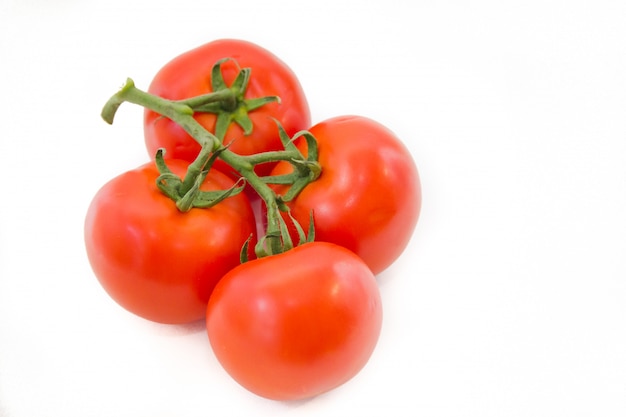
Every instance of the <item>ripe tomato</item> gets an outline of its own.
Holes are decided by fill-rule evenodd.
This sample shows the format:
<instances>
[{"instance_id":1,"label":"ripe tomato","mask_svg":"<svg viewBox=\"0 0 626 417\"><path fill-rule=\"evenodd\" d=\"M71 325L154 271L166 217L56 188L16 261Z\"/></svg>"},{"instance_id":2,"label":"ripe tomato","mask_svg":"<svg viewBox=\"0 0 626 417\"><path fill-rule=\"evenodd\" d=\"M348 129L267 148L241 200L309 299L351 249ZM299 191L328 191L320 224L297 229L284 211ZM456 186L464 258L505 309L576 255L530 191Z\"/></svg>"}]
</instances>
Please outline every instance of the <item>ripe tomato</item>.
<instances>
[{"instance_id":1,"label":"ripe tomato","mask_svg":"<svg viewBox=\"0 0 626 417\"><path fill-rule=\"evenodd\" d=\"M209 340L217 358L229 374L241 385L257 395L276 400L294 400L312 397L341 385L358 373L370 358L379 337L382 321L382 307L377 283L372 273L360 258L344 248L330 243L312 242L297 247L284 253L262 258L245 263L230 271L217 285L209 301L206 322Z\"/></svg>"},{"instance_id":2,"label":"ripe tomato","mask_svg":"<svg viewBox=\"0 0 626 417\"><path fill-rule=\"evenodd\" d=\"M310 125L310 111L304 92L296 76L286 64L273 54L261 47L249 42L231 39L224 39L208 43L182 54L169 62L157 73L147 91L163 98L176 100L189 98L212 92L211 69L218 60L225 58L232 58L236 60L240 68L251 68L251 74L245 97L254 98L269 96L280 96L280 103L272 102L248 113L255 127L249 136L244 136L241 128L233 123L228 130L224 139L224 144L231 143L230 150L238 154L246 155L282 149L277 127L272 118L280 122L290 136ZM191 161L196 157L200 149L199 145L179 126L170 120L146 109L144 116L144 132L147 149L153 158L159 148L166 148L166 157ZM224 80L229 86L239 72L233 60L223 62L222 70ZM195 118L209 131L214 132L216 115L211 113L196 113ZM218 161L214 167L234 175L228 166ZM260 165L258 172L264 176L271 170L271 165Z\"/></svg>"},{"instance_id":3,"label":"ripe tomato","mask_svg":"<svg viewBox=\"0 0 626 417\"><path fill-rule=\"evenodd\" d=\"M294 218L307 230L311 211L313 210L315 230L315 240L335 243L351 250L361 257L376 275L397 259L407 246L417 222L421 206L421 188L417 168L408 150L390 130L371 119L355 116L344 116L329 119L314 126L308 130L317 138L319 156L322 172L319 178L310 184L288 205ZM271 175L287 174L294 169L288 162L281 162L272 170ZM304 154L307 146L303 139L296 143ZM284 193L286 186L273 186L279 194Z\"/></svg>"},{"instance_id":4,"label":"ripe tomato","mask_svg":"<svg viewBox=\"0 0 626 417\"><path fill-rule=\"evenodd\" d=\"M239 254L244 243L251 235L256 236L256 225L251 206L243 193L231 197L210 208L204 209L195 208L185 213L178 211L174 202L160 192L155 184L159 174L153 162L112 179L99 190L92 201L87 213L84 230L87 255L97 279L112 298L127 310L149 320L165 323L186 323L201 319L205 316L209 295L219 279L239 263ZM212 169L200 189L218 190L231 188L233 181L224 174ZM177 175L184 175L188 162L168 160L168 167Z\"/></svg>"}]
</instances>

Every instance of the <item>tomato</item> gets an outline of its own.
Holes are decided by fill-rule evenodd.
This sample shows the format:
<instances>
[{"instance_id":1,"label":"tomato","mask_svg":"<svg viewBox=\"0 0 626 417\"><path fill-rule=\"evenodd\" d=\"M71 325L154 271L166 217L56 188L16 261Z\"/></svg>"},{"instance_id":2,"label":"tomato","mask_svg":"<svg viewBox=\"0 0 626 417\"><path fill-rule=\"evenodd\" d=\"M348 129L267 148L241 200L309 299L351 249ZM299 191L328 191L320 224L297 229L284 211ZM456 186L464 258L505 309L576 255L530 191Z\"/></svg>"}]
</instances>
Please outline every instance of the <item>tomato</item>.
<instances>
[{"instance_id":1,"label":"tomato","mask_svg":"<svg viewBox=\"0 0 626 417\"><path fill-rule=\"evenodd\" d=\"M269 96L280 96L280 103L272 102L250 112L249 115L254 125L253 131L246 137L241 127L233 123L227 131L224 140L224 144L230 144L229 149L238 154L247 155L282 149L277 127L274 118L280 122L290 136L310 125L310 110L303 90L297 77L285 63L267 50L253 43L232 39L222 39L205 44L176 57L159 70L149 86L148 92L167 99L179 100L197 96L212 92L211 69L218 60L225 58L232 58L236 60L240 68L251 68L251 74L245 97L254 98ZM146 109L144 113L144 131L146 146L152 157L160 147L167 149L165 157L193 161L201 148L182 128L170 120ZM231 84L238 72L236 64L231 60L222 63L222 74L227 85ZM216 114L197 112L194 117L209 131L215 131ZM272 164L258 166L258 172L262 175L267 174L271 169ZM234 175L229 167L219 161L214 166Z\"/></svg>"},{"instance_id":2,"label":"tomato","mask_svg":"<svg viewBox=\"0 0 626 417\"><path fill-rule=\"evenodd\" d=\"M239 263L239 255L244 242L251 236L256 237L256 225L250 204L243 193L231 197L208 209L194 208L184 214L176 208L175 203L157 189L156 180L159 174L154 163L150 163L122 174L104 185L96 194L91 203L86 216L84 233L87 255L97 279L112 298L127 310L146 319L163 323L186 323L204 318L210 293L220 278ZM218 171L211 170L201 187L204 190L219 190L231 188L233 180ZM177 175L184 175L188 162L169 159L168 166Z\"/></svg>"},{"instance_id":3,"label":"tomato","mask_svg":"<svg viewBox=\"0 0 626 417\"><path fill-rule=\"evenodd\" d=\"M230 271L217 285L209 301L206 324L210 343L217 358L227 372L241 385L257 395L276 400L293 400L313 397L343 384L359 372L368 361L377 343L382 323L382 309L380 295L375 277L361 259L346 249L330 243L312 242L297 247L284 253L262 258L245 263Z\"/></svg>"},{"instance_id":4,"label":"tomato","mask_svg":"<svg viewBox=\"0 0 626 417\"><path fill-rule=\"evenodd\" d=\"M295 199L288 203L294 218L307 230L311 211L313 211L315 230L315 240L335 243L351 250L361 257L376 275L393 263L405 249L415 229L421 207L421 187L416 166L409 151L391 131L376 121L358 116L341 116L324 121L308 129L317 139L319 156L322 172L319 178L308 185ZM292 166L286 162L281 162L272 170L271 175L278 175L292 172ZM299 139L297 146L306 154L306 142ZM285 193L285 186L273 186L279 194Z\"/></svg>"}]
</instances>

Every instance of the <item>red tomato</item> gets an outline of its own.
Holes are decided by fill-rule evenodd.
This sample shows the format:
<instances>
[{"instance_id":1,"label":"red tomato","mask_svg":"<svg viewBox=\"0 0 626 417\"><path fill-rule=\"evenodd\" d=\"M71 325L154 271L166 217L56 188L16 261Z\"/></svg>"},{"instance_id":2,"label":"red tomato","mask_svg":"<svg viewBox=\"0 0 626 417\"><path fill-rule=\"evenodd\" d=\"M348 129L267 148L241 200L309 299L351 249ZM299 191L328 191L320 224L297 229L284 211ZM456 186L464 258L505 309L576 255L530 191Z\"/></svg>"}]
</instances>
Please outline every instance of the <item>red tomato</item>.
<instances>
[{"instance_id":1,"label":"red tomato","mask_svg":"<svg viewBox=\"0 0 626 417\"><path fill-rule=\"evenodd\" d=\"M238 264L240 251L245 241L252 235L256 236L256 225L250 204L243 193L229 198L210 208L204 209L194 208L185 213L178 211L174 202L160 192L155 183L158 173L154 163L149 163L134 170L126 172L107 183L96 194L88 210L85 223L85 239L87 254L96 277L110 296L124 308L148 320L165 323L186 323L201 319L205 316L209 295L219 279ZM217 190L231 188L233 180L218 171L212 170L202 186L202 190ZM168 166L177 176L186 172L187 162L169 159Z\"/></svg>"},{"instance_id":2,"label":"red tomato","mask_svg":"<svg viewBox=\"0 0 626 417\"><path fill-rule=\"evenodd\" d=\"M313 210L315 230L315 240L335 243L351 250L361 257L376 275L393 263L405 249L412 235L418 219L421 206L421 188L417 169L408 150L390 130L373 120L356 116L344 116L329 119L314 126L309 130L317 139L319 156L322 172L319 178L310 184L288 205L294 217L307 231L311 210ZM293 170L288 162L279 162L270 175L286 174ZM306 154L306 142L299 139L297 146ZM273 186L279 194L284 193L286 186Z\"/></svg>"},{"instance_id":3,"label":"red tomato","mask_svg":"<svg viewBox=\"0 0 626 417\"><path fill-rule=\"evenodd\" d=\"M310 112L304 92L296 76L286 64L270 52L255 44L239 40L225 39L211 42L180 55L169 62L157 73L150 86L148 92L164 98L178 100L197 96L211 92L211 69L218 60L229 57L236 60L240 68L251 68L251 74L245 98L256 98L270 96L280 96L280 103L272 102L248 113L254 125L252 133L245 137L241 128L233 122L227 132L223 143L231 143L230 150L238 154L247 155L273 150L282 149L276 124L272 119L277 119L290 136L310 125ZM166 149L166 157L193 161L200 150L198 143L173 122L147 109L144 114L144 131L147 148L152 158L160 147ZM222 65L223 79L229 86L239 72L233 60L229 60ZM214 132L216 115L209 113L196 113L195 118L209 131ZM271 169L272 165L259 166L259 173L265 176ZM232 174L232 170L219 160L215 166Z\"/></svg>"},{"instance_id":4,"label":"red tomato","mask_svg":"<svg viewBox=\"0 0 626 417\"><path fill-rule=\"evenodd\" d=\"M375 277L363 261L351 252L337 245L313 241L283 253L262 258L245 263L230 271L217 285L209 301L206 322L209 340L217 358L229 374L241 385L257 395L276 400L292 400L308 398L330 390L346 382L359 372L370 358L379 337L382 321L382 309L380 295Z\"/></svg>"}]
</instances>

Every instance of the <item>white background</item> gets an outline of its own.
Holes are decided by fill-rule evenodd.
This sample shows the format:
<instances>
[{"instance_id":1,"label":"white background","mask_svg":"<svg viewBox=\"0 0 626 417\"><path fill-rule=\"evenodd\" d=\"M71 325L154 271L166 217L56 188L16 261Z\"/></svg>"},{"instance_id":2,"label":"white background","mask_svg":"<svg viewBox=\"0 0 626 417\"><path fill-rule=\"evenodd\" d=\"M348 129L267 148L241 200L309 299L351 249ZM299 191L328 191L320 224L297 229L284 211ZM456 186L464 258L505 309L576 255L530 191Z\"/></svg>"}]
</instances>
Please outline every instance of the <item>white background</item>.
<instances>
[{"instance_id":1,"label":"white background","mask_svg":"<svg viewBox=\"0 0 626 417\"><path fill-rule=\"evenodd\" d=\"M626 4L623 0L429 1L158 1L0 0L0 417L79 416L344 416L349 415L436 416L626 416ZM102 291L87 263L83 245L83 219L92 196L109 178L149 160L143 144L141 108L123 105L112 127L98 117L102 105L130 76L144 89L158 69L177 54L223 36L248 39L276 53L296 72L307 94L314 122L345 113L372 117L394 130L412 151L422 177L423 211L412 242L398 262L379 277L385 312L381 341L366 368L348 384L318 398L293 404L268 401L246 392L223 372L211 351L202 325L164 326L147 322L122 310Z\"/></svg>"}]
</instances>

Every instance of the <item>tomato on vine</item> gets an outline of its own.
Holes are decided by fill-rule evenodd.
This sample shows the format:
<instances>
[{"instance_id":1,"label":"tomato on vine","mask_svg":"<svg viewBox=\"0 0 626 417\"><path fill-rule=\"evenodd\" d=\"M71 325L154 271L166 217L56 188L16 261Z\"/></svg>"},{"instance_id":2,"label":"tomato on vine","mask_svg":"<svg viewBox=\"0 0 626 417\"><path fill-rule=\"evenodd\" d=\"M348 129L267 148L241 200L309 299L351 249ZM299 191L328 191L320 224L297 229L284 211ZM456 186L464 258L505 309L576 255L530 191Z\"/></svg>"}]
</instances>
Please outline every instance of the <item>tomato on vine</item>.
<instances>
[{"instance_id":1,"label":"tomato on vine","mask_svg":"<svg viewBox=\"0 0 626 417\"><path fill-rule=\"evenodd\" d=\"M230 271L217 285L209 301L207 309L206 323L209 340L217 358L228 373L241 385L257 395L276 400L294 400L312 397L337 387L354 377L367 363L377 343L382 325L382 308L378 286L373 274L361 259L347 249L330 243L311 242L282 253L247 262Z\"/></svg>"},{"instance_id":2,"label":"tomato on vine","mask_svg":"<svg viewBox=\"0 0 626 417\"><path fill-rule=\"evenodd\" d=\"M111 124L119 105L128 101L145 107L145 136L148 149L155 154L155 161L110 181L96 196L87 214L85 240L90 261L103 287L125 308L151 320L173 323L204 317L210 345L222 366L240 385L260 396L277 400L295 400L313 397L349 381L366 365L379 339L382 321L381 299L375 275L386 268L405 250L417 222L421 206L421 191L418 171L407 148L389 129L370 119L354 116L335 117L309 128L309 110L297 79L281 61L256 45L239 41L215 41L175 58L158 73L148 93L137 89L131 79L106 103L101 116ZM256 224L249 201L241 191L248 186L263 202L266 232L257 240Z\"/></svg>"},{"instance_id":3,"label":"tomato on vine","mask_svg":"<svg viewBox=\"0 0 626 417\"><path fill-rule=\"evenodd\" d=\"M171 174L182 175L187 171L187 161L167 160L167 166L170 171L164 177L153 161L118 176L107 183L95 194L86 216L84 234L87 255L95 275L108 294L125 309L148 320L164 323L186 323L203 319L210 294L220 278L239 263L241 247L252 236L256 236L256 222L249 202L245 194L232 195L210 208L187 208L183 211L157 187L157 179L163 176L162 182L171 181ZM234 188L233 180L217 170L210 170L198 189L205 197ZM190 203L183 199L179 205Z\"/></svg>"},{"instance_id":4,"label":"tomato on vine","mask_svg":"<svg viewBox=\"0 0 626 417\"><path fill-rule=\"evenodd\" d=\"M417 222L421 207L421 187L417 169L409 151L393 132L374 120L357 116L342 116L326 120L310 128L309 132L316 140L321 174L317 180L309 184L298 194L287 202L291 215L305 228L309 227L309 219L312 211L315 224L316 240L335 243L351 250L361 257L376 274L390 266L402 253L410 240ZM295 170L291 164L281 161L273 170L270 175L276 178L287 175ZM308 144L299 138L295 144L306 155ZM273 185L274 190L283 196L289 189L282 185Z\"/></svg>"},{"instance_id":5,"label":"tomato on vine","mask_svg":"<svg viewBox=\"0 0 626 417\"><path fill-rule=\"evenodd\" d=\"M250 155L283 149L273 119L278 120L290 136L310 125L310 111L302 86L293 71L275 55L263 48L250 42L233 39L221 39L203 45L175 57L158 71L148 88L149 93L170 100L183 100L210 93L229 92L233 94L229 99L195 108L194 118L205 128L216 135L232 152L242 155ZM180 125L152 110L146 109L144 115L144 131L146 147L152 157L159 148L165 148L167 158L194 160L201 147ZM217 160L215 167L235 176L233 168ZM262 174L267 174L273 164L258 166L257 171ZM217 61L220 68L214 68Z\"/></svg>"}]
</instances>

